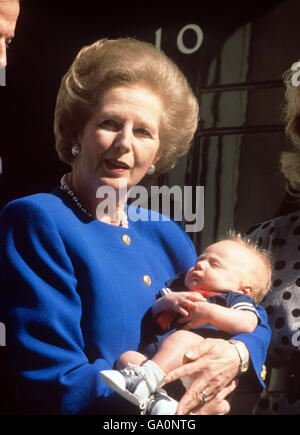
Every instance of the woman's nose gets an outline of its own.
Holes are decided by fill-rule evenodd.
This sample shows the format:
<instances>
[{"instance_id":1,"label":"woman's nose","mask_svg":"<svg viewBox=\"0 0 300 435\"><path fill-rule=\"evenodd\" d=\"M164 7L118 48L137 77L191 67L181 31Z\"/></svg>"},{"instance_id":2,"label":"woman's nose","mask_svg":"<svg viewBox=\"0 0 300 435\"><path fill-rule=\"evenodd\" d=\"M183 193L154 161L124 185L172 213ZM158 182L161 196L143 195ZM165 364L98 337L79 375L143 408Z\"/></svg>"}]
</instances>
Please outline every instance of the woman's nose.
<instances>
[{"instance_id":1,"label":"woman's nose","mask_svg":"<svg viewBox=\"0 0 300 435\"><path fill-rule=\"evenodd\" d=\"M7 63L6 48L6 41L4 37L0 37L0 67L6 67Z\"/></svg>"},{"instance_id":2,"label":"woman's nose","mask_svg":"<svg viewBox=\"0 0 300 435\"><path fill-rule=\"evenodd\" d=\"M129 128L124 128L118 132L118 134L115 140L115 147L122 151L124 153L125 153L129 152L132 146L133 135L131 129Z\"/></svg>"}]
</instances>

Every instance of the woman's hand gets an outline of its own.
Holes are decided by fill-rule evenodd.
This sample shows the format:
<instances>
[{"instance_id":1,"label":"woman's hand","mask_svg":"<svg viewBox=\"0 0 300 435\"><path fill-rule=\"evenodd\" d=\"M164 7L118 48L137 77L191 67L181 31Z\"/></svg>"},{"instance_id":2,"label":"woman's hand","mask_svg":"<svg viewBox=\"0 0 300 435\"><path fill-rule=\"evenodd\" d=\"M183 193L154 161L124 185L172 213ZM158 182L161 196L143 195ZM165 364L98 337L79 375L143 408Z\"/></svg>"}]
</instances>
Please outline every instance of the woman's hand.
<instances>
[{"instance_id":1,"label":"woman's hand","mask_svg":"<svg viewBox=\"0 0 300 435\"><path fill-rule=\"evenodd\" d=\"M179 402L176 414L185 415L189 414L194 410L204 405L208 407L209 402L213 400L217 395L230 385L233 380L239 373L240 359L239 355L234 345L223 339L213 339L207 338L196 348L192 348L187 351L185 355L189 362L176 369L169 372L164 379L166 384L180 378L191 375L194 379L191 385ZM206 400L205 405L203 402L203 396L199 393L203 393ZM223 398L221 394L221 403Z\"/></svg>"},{"instance_id":2,"label":"woman's hand","mask_svg":"<svg viewBox=\"0 0 300 435\"><path fill-rule=\"evenodd\" d=\"M230 406L229 402L225 399L228 395L234 391L238 383L236 380L234 380L226 387L211 400L205 404L194 409L190 413L190 415L224 415L230 412Z\"/></svg>"}]
</instances>

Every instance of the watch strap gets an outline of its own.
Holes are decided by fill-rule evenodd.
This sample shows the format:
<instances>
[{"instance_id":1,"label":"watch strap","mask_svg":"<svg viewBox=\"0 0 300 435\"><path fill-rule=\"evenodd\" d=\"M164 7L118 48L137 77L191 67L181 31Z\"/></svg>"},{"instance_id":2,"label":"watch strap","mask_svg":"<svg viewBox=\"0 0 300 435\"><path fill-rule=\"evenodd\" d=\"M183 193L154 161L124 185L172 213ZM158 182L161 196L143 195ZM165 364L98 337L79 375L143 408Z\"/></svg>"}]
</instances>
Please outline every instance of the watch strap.
<instances>
[{"instance_id":1,"label":"watch strap","mask_svg":"<svg viewBox=\"0 0 300 435\"><path fill-rule=\"evenodd\" d=\"M240 359L239 375L244 373L248 370L249 366L249 355L247 351L245 350L244 345L242 342L235 340L229 340L229 343L233 344L235 347L239 355Z\"/></svg>"}]
</instances>

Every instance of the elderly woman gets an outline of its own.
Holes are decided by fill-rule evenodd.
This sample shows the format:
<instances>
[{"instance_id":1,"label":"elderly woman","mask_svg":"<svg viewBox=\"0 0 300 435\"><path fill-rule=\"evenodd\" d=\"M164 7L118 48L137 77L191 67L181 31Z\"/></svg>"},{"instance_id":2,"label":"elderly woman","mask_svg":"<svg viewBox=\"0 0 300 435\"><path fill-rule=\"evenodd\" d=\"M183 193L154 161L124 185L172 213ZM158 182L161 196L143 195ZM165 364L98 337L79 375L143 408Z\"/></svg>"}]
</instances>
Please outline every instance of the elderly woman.
<instances>
[{"instance_id":1,"label":"elderly woman","mask_svg":"<svg viewBox=\"0 0 300 435\"><path fill-rule=\"evenodd\" d=\"M267 364L268 376L268 385L267 392L257 404L254 410L254 414L300 414L300 355L299 351L300 325L299 321L300 309L300 295L299 291L300 283L299 269L300 265L299 259L300 239L300 210L287 215L270 220L256 226L248 231L251 238L259 241L260 246L270 249L273 253L274 263L273 283L271 289L263 303L269 316L270 325L272 330L272 337L268 354ZM286 132L295 144L296 152L283 152L281 158L281 169L288 182L287 187L299 200L300 194L300 88L293 83L293 75L296 71L292 69L285 73L284 77L286 86L286 101L285 110Z\"/></svg>"},{"instance_id":2,"label":"elderly woman","mask_svg":"<svg viewBox=\"0 0 300 435\"><path fill-rule=\"evenodd\" d=\"M62 81L57 100L55 119L56 148L61 159L72 166L72 171L63 177L60 187L49 194L38 194L14 201L3 210L0 223L1 258L0 263L1 305L0 320L6 324L9 361L17 383L18 413L113 414L136 413L137 409L123 400L102 382L99 371L112 368L120 354L152 339L154 331L151 308L160 290L168 279L192 266L196 258L195 250L189 238L177 223L161 219L159 214L152 222L146 210L141 220L130 220L131 207L126 206L128 191L139 183L173 167L178 157L188 150L198 122L198 104L185 78L172 61L151 45L131 39L101 40L81 50ZM201 348L191 350L189 357L193 362L182 366L182 371L195 375L195 380L179 405L177 413L225 413L229 406L224 398L235 386L233 378L246 370L251 357L251 372L259 375L269 340L265 311L260 307L262 322L252 334L240 335L233 344L223 340L206 340ZM115 205L102 206L106 198L101 188L114 192ZM262 384L257 375L255 382L259 389ZM173 372L168 382L179 375Z\"/></svg>"}]
</instances>

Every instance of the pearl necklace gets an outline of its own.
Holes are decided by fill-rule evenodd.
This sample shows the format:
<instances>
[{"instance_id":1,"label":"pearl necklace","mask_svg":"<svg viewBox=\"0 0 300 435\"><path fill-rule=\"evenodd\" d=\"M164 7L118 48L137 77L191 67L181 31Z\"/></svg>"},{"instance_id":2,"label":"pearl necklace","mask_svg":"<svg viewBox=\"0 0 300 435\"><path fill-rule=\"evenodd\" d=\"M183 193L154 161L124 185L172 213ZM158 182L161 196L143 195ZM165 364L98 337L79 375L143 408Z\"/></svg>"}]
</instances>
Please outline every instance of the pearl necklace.
<instances>
[{"instance_id":1,"label":"pearl necklace","mask_svg":"<svg viewBox=\"0 0 300 435\"><path fill-rule=\"evenodd\" d=\"M92 218L93 218L92 214L91 214L84 208L75 194L76 193L72 190L67 181L67 175L69 174L65 174L61 179L60 184L60 188L68 194L73 200L79 209L85 214ZM124 210L122 210L122 213L119 226L121 226L124 228L128 228L128 221L127 216Z\"/></svg>"}]
</instances>

